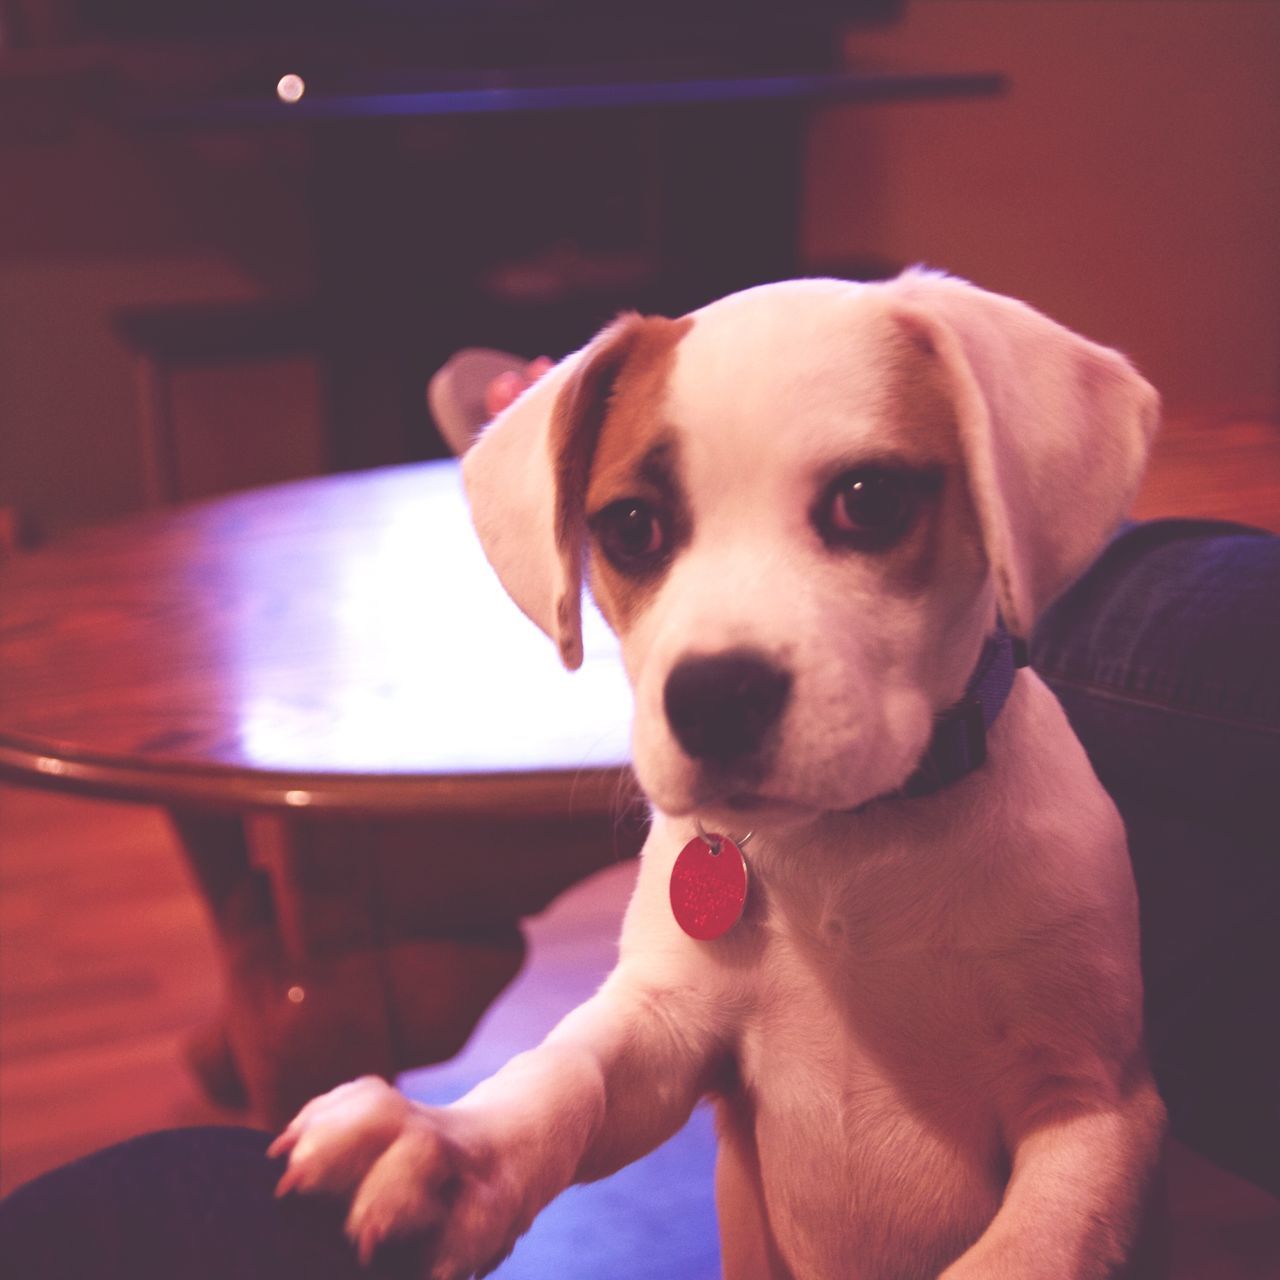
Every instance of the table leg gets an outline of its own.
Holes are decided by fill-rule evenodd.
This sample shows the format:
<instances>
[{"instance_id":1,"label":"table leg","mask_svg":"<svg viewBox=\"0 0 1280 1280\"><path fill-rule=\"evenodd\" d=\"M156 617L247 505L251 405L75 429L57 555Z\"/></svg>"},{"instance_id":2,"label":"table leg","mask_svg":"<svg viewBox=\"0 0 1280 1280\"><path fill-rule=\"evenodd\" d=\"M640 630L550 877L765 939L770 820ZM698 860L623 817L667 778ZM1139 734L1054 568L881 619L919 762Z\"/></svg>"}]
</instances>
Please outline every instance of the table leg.
<instances>
[{"instance_id":1,"label":"table leg","mask_svg":"<svg viewBox=\"0 0 1280 1280\"><path fill-rule=\"evenodd\" d=\"M641 833L600 816L552 818L362 820L287 814L232 816L177 813L171 815L211 916L223 963L226 1004L221 1043L216 1029L191 1048L191 1061L210 1095L228 1100L239 1080L255 1114L264 1124L283 1124L306 1099L358 1074L374 1073L390 1078L402 1069L445 1059L459 1050L490 1003L519 970L525 949L518 922L591 871L636 851Z\"/></svg>"},{"instance_id":2,"label":"table leg","mask_svg":"<svg viewBox=\"0 0 1280 1280\"><path fill-rule=\"evenodd\" d=\"M187 1036L184 1046L186 1060L208 1098L220 1106L237 1111L246 1109L250 1102L244 1080L229 1041L225 1018L220 1018L194 1030Z\"/></svg>"}]
</instances>

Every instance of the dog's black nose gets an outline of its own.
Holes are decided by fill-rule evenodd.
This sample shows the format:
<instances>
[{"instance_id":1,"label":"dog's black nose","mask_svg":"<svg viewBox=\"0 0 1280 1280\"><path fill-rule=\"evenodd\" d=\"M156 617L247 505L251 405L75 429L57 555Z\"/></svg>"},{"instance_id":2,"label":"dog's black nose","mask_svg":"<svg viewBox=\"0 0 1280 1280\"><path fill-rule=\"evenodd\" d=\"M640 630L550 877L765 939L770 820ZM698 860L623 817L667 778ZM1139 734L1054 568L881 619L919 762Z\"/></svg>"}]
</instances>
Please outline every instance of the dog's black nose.
<instances>
[{"instance_id":1,"label":"dog's black nose","mask_svg":"<svg viewBox=\"0 0 1280 1280\"><path fill-rule=\"evenodd\" d=\"M708 657L688 658L671 671L664 690L664 704L670 727L684 751L693 759L730 762L758 751L768 730L779 719L789 696L792 677L757 654L744 650Z\"/></svg>"}]
</instances>

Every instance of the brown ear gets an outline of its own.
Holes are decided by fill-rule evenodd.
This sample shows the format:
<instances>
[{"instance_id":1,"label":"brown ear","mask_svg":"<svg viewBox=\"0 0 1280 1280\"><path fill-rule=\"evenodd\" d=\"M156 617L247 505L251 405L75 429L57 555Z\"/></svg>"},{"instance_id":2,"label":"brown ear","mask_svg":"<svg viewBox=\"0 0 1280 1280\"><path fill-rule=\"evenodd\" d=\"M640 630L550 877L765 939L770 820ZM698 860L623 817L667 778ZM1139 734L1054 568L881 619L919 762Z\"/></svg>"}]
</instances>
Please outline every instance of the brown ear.
<instances>
[{"instance_id":1,"label":"brown ear","mask_svg":"<svg viewBox=\"0 0 1280 1280\"><path fill-rule=\"evenodd\" d=\"M612 389L643 323L640 316L628 313L606 328L586 347L563 360L496 417L464 457L462 468L473 517L485 553L514 602L556 642L564 666L575 670L582 662L581 606L585 492L594 450Z\"/></svg>"},{"instance_id":2,"label":"brown ear","mask_svg":"<svg viewBox=\"0 0 1280 1280\"><path fill-rule=\"evenodd\" d=\"M955 408L961 449L1004 624L1016 635L1026 637L1045 606L1085 569L1127 511L1134 496L1160 416L1158 394L1119 353L1090 342L1021 303L943 276L912 272L888 287L907 304L896 317L918 345L934 354L944 368Z\"/></svg>"}]
</instances>

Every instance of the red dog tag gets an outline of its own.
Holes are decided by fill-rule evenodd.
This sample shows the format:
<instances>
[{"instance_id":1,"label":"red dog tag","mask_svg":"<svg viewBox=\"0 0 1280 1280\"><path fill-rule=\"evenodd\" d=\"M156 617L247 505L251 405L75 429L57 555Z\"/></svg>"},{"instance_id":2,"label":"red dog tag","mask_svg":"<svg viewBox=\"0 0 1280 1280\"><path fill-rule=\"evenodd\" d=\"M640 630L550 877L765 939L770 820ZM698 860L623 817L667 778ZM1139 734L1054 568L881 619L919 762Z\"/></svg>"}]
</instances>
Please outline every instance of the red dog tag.
<instances>
[{"instance_id":1,"label":"red dog tag","mask_svg":"<svg viewBox=\"0 0 1280 1280\"><path fill-rule=\"evenodd\" d=\"M698 940L707 941L722 937L742 916L747 894L747 868L742 852L731 839L709 832L707 838L695 837L680 852L673 867L670 883L670 902L676 921L688 935Z\"/></svg>"}]
</instances>

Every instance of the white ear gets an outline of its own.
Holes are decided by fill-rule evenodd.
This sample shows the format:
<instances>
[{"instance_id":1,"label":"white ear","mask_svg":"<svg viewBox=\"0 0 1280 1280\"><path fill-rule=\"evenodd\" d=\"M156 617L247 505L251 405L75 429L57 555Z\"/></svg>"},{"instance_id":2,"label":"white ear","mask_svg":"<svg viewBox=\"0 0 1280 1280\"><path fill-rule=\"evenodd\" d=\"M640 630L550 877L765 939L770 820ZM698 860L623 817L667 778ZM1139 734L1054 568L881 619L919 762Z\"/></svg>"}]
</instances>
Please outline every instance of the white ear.
<instances>
[{"instance_id":1,"label":"white ear","mask_svg":"<svg viewBox=\"0 0 1280 1280\"><path fill-rule=\"evenodd\" d=\"M582 663L581 606L585 490L593 451L611 387L627 355L639 317L628 314L601 332L588 346L562 360L493 420L463 458L462 471L474 522L484 551L504 586L521 610L556 642L563 664L572 671Z\"/></svg>"},{"instance_id":2,"label":"white ear","mask_svg":"<svg viewBox=\"0 0 1280 1280\"><path fill-rule=\"evenodd\" d=\"M909 306L897 315L914 340L939 358L950 384L965 465L1003 620L1012 633L1026 638L1043 608L1086 568L1131 505L1160 416L1158 394L1119 353L1090 342L1018 301L985 292L965 282L924 272L910 272L888 287Z\"/></svg>"}]
</instances>

